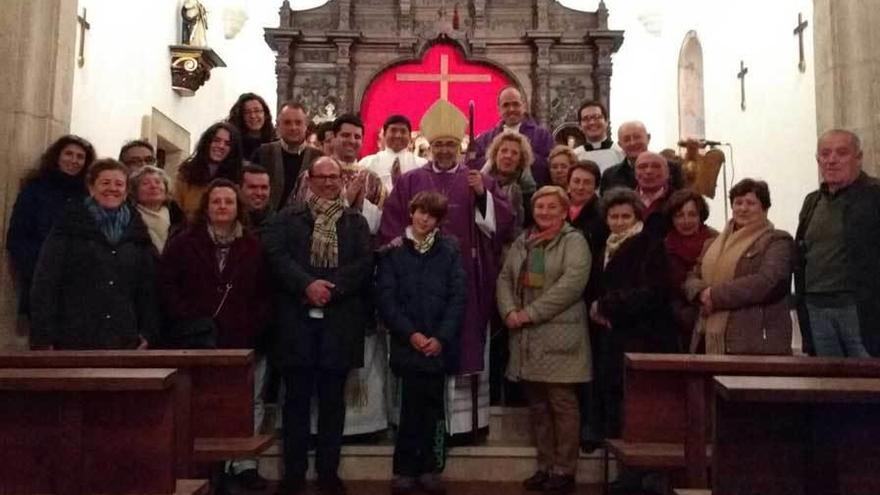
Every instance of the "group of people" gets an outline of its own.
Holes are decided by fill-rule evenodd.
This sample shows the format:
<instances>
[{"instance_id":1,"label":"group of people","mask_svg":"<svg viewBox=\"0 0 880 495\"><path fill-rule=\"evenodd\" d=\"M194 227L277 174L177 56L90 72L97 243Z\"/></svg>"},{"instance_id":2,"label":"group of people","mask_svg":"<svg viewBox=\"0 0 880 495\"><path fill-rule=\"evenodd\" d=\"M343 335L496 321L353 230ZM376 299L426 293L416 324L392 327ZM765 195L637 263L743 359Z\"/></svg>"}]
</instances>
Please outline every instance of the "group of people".
<instances>
[{"instance_id":1,"label":"group of people","mask_svg":"<svg viewBox=\"0 0 880 495\"><path fill-rule=\"evenodd\" d=\"M523 482L528 490L564 493L574 490L578 451L619 435L624 352L703 352L713 354L792 354L792 309L796 306L806 352L822 356L880 356L880 257L880 182L861 171L862 151L856 134L834 129L819 137L816 156L823 184L805 199L795 239L769 222L770 190L766 182L747 178L731 187L732 219L717 230L706 225L709 209L702 195L684 186L680 165L648 150L651 136L640 121L621 124L616 144L609 135L607 110L600 102L585 102L577 112L586 143L576 149L554 143L551 133L529 117L526 100L517 88L507 87L498 94L499 124L477 137L463 157L461 148L468 122L459 109L442 99L427 110L418 128L430 144L430 161L409 152L412 123L402 115L389 116L383 126L384 150L359 160L365 124L349 113L316 133L323 149L309 145L309 111L296 101L282 104L274 123L265 100L249 92L240 97L225 120L208 127L173 181L157 166L154 148L142 139L126 143L115 159L97 159L91 143L70 134L53 143L23 182L6 236L19 293L19 312L30 317L33 349L254 348L260 357L255 370L255 429L263 422L262 392L273 368L283 377L284 494L305 488L313 395L317 397L316 472L322 493L343 493L346 487L337 475L342 437L397 425L391 491L441 493L447 437L487 425L490 375L493 393L517 382L528 404L538 452L536 473ZM250 489L265 486L252 459L232 463L230 470ZM396 378L396 388L385 382L388 366ZM796 305L789 293L794 272ZM623 478L613 489L628 489Z\"/></svg>"}]
</instances>

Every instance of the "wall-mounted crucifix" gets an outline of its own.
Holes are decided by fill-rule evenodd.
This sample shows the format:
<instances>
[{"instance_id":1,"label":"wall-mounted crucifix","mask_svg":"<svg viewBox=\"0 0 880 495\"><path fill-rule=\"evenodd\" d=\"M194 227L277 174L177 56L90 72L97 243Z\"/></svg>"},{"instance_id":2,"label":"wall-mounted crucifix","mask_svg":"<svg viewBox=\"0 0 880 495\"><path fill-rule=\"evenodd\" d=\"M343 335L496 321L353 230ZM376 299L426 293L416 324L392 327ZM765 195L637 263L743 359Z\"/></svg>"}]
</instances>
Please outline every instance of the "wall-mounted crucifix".
<instances>
[{"instance_id":1,"label":"wall-mounted crucifix","mask_svg":"<svg viewBox=\"0 0 880 495\"><path fill-rule=\"evenodd\" d=\"M741 60L739 73L737 74L737 78L739 78L741 82L741 110L745 111L746 107L745 92L745 77L749 70L744 66L744 62Z\"/></svg>"},{"instance_id":2,"label":"wall-mounted crucifix","mask_svg":"<svg viewBox=\"0 0 880 495\"><path fill-rule=\"evenodd\" d=\"M793 34L798 36L799 52L799 62L798 67L801 73L805 72L806 65L805 61L804 46L803 33L805 29L808 25L807 21L802 19L802 15L800 12L798 15L798 26L794 29Z\"/></svg>"},{"instance_id":3,"label":"wall-mounted crucifix","mask_svg":"<svg viewBox=\"0 0 880 495\"><path fill-rule=\"evenodd\" d=\"M79 67L83 67L85 63L84 52L85 38L86 30L90 30L90 24L87 20L87 10L84 6L82 16L77 15L77 20L80 26L80 42L78 58L77 62Z\"/></svg>"}]
</instances>

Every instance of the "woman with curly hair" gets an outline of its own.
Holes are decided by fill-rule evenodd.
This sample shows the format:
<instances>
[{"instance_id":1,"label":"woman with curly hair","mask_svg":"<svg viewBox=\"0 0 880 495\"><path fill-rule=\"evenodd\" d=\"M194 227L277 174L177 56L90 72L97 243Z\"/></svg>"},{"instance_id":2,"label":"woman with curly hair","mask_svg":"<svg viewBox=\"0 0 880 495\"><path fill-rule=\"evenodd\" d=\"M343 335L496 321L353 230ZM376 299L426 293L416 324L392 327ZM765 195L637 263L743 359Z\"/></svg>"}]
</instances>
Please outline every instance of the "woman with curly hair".
<instances>
[{"instance_id":1,"label":"woman with curly hair","mask_svg":"<svg viewBox=\"0 0 880 495\"><path fill-rule=\"evenodd\" d=\"M30 290L32 278L40 250L52 227L61 216L66 203L71 199L78 200L85 198L87 194L85 179L86 171L95 159L94 147L83 138L73 135L65 135L58 139L45 150L34 169L23 179L20 192L14 204L7 235L7 246L15 276L18 299L18 314L30 316Z\"/></svg>"},{"instance_id":2,"label":"woman with curly hair","mask_svg":"<svg viewBox=\"0 0 880 495\"><path fill-rule=\"evenodd\" d=\"M188 222L193 223L200 204L202 196L208 185L213 179L222 178L227 179L235 183L239 182L242 164L241 137L235 126L225 122L218 122L209 127L200 137L195 152L180 166L174 186L174 200L186 215Z\"/></svg>"},{"instance_id":3,"label":"woman with curly hair","mask_svg":"<svg viewBox=\"0 0 880 495\"><path fill-rule=\"evenodd\" d=\"M243 156L244 160L250 160L257 148L261 145L272 141L276 139L270 108L262 97L254 93L242 93L236 102L231 108L226 121L234 125L241 133Z\"/></svg>"}]
</instances>

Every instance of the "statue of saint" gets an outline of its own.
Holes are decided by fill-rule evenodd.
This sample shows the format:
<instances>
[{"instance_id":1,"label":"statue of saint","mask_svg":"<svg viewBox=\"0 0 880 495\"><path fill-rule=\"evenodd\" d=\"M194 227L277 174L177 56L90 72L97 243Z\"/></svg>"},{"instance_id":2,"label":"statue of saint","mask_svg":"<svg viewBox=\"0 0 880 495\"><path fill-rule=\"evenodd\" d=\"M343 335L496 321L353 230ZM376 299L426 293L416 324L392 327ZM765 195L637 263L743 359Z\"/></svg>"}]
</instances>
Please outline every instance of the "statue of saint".
<instances>
[{"instance_id":1,"label":"statue of saint","mask_svg":"<svg viewBox=\"0 0 880 495\"><path fill-rule=\"evenodd\" d=\"M203 47L207 46L207 13L205 8L201 2L197 0L184 0L181 10L182 26L181 39L181 43L187 45Z\"/></svg>"}]
</instances>

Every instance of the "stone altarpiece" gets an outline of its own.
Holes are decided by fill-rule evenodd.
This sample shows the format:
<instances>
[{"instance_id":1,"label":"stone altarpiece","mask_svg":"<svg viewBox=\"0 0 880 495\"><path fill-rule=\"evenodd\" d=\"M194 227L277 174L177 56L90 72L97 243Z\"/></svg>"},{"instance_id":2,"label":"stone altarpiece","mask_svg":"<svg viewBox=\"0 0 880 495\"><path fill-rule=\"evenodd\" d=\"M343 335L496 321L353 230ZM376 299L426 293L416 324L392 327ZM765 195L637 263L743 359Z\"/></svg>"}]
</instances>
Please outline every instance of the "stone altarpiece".
<instances>
[{"instance_id":1,"label":"stone altarpiece","mask_svg":"<svg viewBox=\"0 0 880 495\"><path fill-rule=\"evenodd\" d=\"M279 27L265 29L266 41L276 53L277 95L279 104L291 98L303 102L313 118L327 117L328 112L358 111L365 91L373 79L385 69L396 64L419 60L426 49L438 42L448 42L460 49L469 61L497 66L520 86L529 97L533 114L537 119L552 128L575 121L580 102L595 98L608 106L613 55L623 43L623 31L608 30L608 11L602 1L594 13L570 10L554 0L373 0L368 1L332 0L318 8L294 12L285 0L279 11Z\"/></svg>"}]
</instances>

